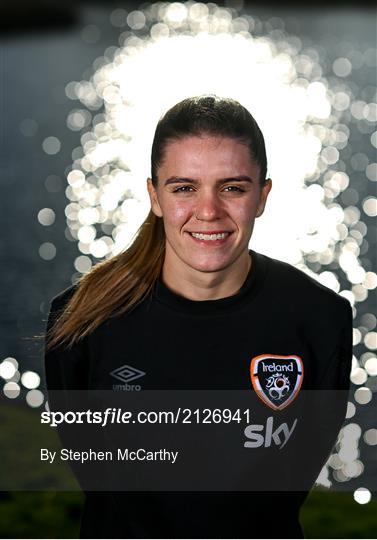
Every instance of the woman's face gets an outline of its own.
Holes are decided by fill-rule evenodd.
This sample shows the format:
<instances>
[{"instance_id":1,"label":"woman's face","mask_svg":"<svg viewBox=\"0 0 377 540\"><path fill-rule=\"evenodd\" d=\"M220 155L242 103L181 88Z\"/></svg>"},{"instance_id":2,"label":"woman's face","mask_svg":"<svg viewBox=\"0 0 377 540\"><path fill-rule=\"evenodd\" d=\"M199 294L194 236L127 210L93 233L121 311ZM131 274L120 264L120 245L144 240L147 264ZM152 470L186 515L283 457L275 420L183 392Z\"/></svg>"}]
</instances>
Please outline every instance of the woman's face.
<instances>
[{"instance_id":1,"label":"woman's face","mask_svg":"<svg viewBox=\"0 0 377 540\"><path fill-rule=\"evenodd\" d=\"M166 238L165 264L176 272L188 267L194 270L204 272L213 272L228 268L248 252L248 245L253 230L255 218L262 214L271 185L271 180L262 188L259 181L259 168L251 159L247 146L231 138L209 135L189 136L181 140L172 141L167 145L163 162L157 172L158 184L156 190L149 178L147 184L153 212L163 219Z\"/></svg>"}]
</instances>

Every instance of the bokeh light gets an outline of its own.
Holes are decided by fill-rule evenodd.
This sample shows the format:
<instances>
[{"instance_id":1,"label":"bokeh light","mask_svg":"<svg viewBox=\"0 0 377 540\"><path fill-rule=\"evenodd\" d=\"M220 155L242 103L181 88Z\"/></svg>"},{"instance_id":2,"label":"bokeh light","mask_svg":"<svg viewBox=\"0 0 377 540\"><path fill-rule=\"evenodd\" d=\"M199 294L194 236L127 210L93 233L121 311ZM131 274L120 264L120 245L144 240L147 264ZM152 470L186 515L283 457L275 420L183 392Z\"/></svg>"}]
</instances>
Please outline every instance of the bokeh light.
<instances>
[{"instance_id":1,"label":"bokeh light","mask_svg":"<svg viewBox=\"0 0 377 540\"><path fill-rule=\"evenodd\" d=\"M7 380L12 378L15 374L17 370L17 366L7 358L2 361L0 365L0 375L3 379Z\"/></svg>"},{"instance_id":2,"label":"bokeh light","mask_svg":"<svg viewBox=\"0 0 377 540\"><path fill-rule=\"evenodd\" d=\"M7 382L3 387L3 391L4 395L10 399L14 399L18 397L20 393L20 386L15 382Z\"/></svg>"},{"instance_id":3,"label":"bokeh light","mask_svg":"<svg viewBox=\"0 0 377 540\"><path fill-rule=\"evenodd\" d=\"M44 394L39 390L33 389L26 393L26 401L29 406L35 408L39 407L43 404L44 400Z\"/></svg>"},{"instance_id":4,"label":"bokeh light","mask_svg":"<svg viewBox=\"0 0 377 540\"><path fill-rule=\"evenodd\" d=\"M377 445L377 429L373 428L372 429L368 429L364 434L364 440L366 443L367 444L373 446Z\"/></svg>"},{"instance_id":5,"label":"bokeh light","mask_svg":"<svg viewBox=\"0 0 377 540\"><path fill-rule=\"evenodd\" d=\"M55 220L55 213L52 209L48 208L42 208L38 213L38 219L39 223L45 226L48 226L53 224Z\"/></svg>"},{"instance_id":6,"label":"bokeh light","mask_svg":"<svg viewBox=\"0 0 377 540\"><path fill-rule=\"evenodd\" d=\"M45 261L52 260L56 255L56 249L55 245L50 242L45 242L40 245L39 250L39 254L42 259L47 260Z\"/></svg>"},{"instance_id":7,"label":"bokeh light","mask_svg":"<svg viewBox=\"0 0 377 540\"><path fill-rule=\"evenodd\" d=\"M26 371L22 374L21 378L21 382L25 388L32 389L34 389L38 387L40 383L40 378L38 374L34 372L30 371Z\"/></svg>"},{"instance_id":8,"label":"bokeh light","mask_svg":"<svg viewBox=\"0 0 377 540\"><path fill-rule=\"evenodd\" d=\"M53 136L48 136L50 137L45 138L42 144L42 147L45 153L49 155L53 155L57 154L60 150L61 148L61 144L58 138Z\"/></svg>"},{"instance_id":9,"label":"bokeh light","mask_svg":"<svg viewBox=\"0 0 377 540\"><path fill-rule=\"evenodd\" d=\"M367 504L371 499L371 492L366 488L362 488L362 487L355 490L354 494L354 498L357 503L362 504Z\"/></svg>"}]
</instances>

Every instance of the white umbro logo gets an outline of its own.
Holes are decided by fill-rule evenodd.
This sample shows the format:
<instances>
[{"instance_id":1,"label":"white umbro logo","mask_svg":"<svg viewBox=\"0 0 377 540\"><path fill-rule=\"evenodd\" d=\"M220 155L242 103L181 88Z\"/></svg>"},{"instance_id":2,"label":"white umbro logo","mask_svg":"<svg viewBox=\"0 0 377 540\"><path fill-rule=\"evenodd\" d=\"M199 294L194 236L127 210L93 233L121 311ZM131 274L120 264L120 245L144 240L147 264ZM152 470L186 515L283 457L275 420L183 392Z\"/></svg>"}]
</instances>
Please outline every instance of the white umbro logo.
<instances>
[{"instance_id":1,"label":"white umbro logo","mask_svg":"<svg viewBox=\"0 0 377 540\"><path fill-rule=\"evenodd\" d=\"M141 389L140 385L129 385L130 382L143 377L146 373L140 370L129 365L123 365L116 369L111 372L110 375L116 378L121 381L122 381L123 385L113 385L113 390L139 390Z\"/></svg>"}]
</instances>

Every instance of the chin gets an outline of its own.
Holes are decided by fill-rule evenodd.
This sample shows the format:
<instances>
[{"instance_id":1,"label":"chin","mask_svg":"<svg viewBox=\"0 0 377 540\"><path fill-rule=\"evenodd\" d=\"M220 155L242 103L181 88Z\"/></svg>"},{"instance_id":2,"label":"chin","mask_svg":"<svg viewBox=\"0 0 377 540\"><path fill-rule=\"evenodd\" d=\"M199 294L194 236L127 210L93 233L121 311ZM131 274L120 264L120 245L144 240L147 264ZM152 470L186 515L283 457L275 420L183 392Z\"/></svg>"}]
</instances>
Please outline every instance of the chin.
<instances>
[{"instance_id":1,"label":"chin","mask_svg":"<svg viewBox=\"0 0 377 540\"><path fill-rule=\"evenodd\" d=\"M186 260L186 264L192 268L198 271L205 272L214 272L219 271L227 267L230 263L230 257L223 257L219 258L213 257L207 256L209 257L193 257Z\"/></svg>"}]
</instances>

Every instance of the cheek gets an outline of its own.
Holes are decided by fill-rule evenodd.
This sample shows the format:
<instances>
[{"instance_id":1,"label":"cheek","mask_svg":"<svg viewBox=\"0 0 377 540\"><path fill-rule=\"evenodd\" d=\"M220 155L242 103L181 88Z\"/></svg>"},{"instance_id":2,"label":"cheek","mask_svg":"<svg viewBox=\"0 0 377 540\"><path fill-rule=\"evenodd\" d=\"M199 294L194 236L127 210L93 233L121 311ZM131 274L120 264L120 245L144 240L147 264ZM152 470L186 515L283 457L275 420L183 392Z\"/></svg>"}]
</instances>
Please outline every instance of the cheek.
<instances>
[{"instance_id":1,"label":"cheek","mask_svg":"<svg viewBox=\"0 0 377 540\"><path fill-rule=\"evenodd\" d=\"M162 209L164 221L165 225L169 226L179 226L184 224L189 218L191 214L191 205L182 201L166 201Z\"/></svg>"},{"instance_id":2,"label":"cheek","mask_svg":"<svg viewBox=\"0 0 377 540\"><path fill-rule=\"evenodd\" d=\"M234 221L240 225L244 225L249 226L251 221L254 219L256 213L257 207L257 201L253 199L245 202L241 204L237 203L231 206L233 207L229 211L230 215L233 217Z\"/></svg>"}]
</instances>

